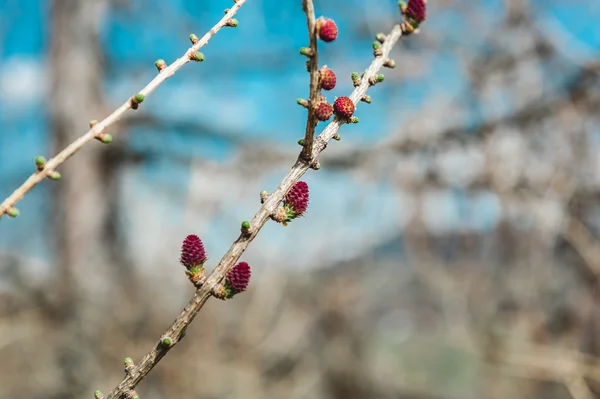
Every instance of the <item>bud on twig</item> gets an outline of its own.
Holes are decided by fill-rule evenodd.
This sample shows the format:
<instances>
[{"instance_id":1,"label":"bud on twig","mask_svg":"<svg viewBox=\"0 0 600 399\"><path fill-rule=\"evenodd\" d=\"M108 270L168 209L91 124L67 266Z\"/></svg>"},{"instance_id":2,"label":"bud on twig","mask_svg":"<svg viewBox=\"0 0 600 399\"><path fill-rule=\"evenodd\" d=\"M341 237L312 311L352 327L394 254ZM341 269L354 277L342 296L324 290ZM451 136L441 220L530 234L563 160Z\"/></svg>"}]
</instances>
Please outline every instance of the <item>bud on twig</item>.
<instances>
[{"instance_id":1,"label":"bud on twig","mask_svg":"<svg viewBox=\"0 0 600 399\"><path fill-rule=\"evenodd\" d=\"M261 203L264 203L267 199L269 197L269 193L265 190L264 190L262 191L261 191L259 195L260 195L260 199Z\"/></svg>"},{"instance_id":2,"label":"bud on twig","mask_svg":"<svg viewBox=\"0 0 600 399\"><path fill-rule=\"evenodd\" d=\"M173 344L173 343L170 337L164 337L161 341L162 346L167 348L172 346Z\"/></svg>"},{"instance_id":3,"label":"bud on twig","mask_svg":"<svg viewBox=\"0 0 600 399\"><path fill-rule=\"evenodd\" d=\"M41 156L36 156L38 157L34 158L34 162L36 166L37 170L41 171L42 170L43 170L47 162L45 157Z\"/></svg>"},{"instance_id":4,"label":"bud on twig","mask_svg":"<svg viewBox=\"0 0 600 399\"><path fill-rule=\"evenodd\" d=\"M353 72L351 75L351 77L354 87L356 87L360 86L361 81L361 77L360 76L357 72Z\"/></svg>"},{"instance_id":5,"label":"bud on twig","mask_svg":"<svg viewBox=\"0 0 600 399\"><path fill-rule=\"evenodd\" d=\"M314 55L314 51L309 47L301 47L299 51L301 55L303 55L307 57L313 57Z\"/></svg>"},{"instance_id":6,"label":"bud on twig","mask_svg":"<svg viewBox=\"0 0 600 399\"><path fill-rule=\"evenodd\" d=\"M379 57L383 55L383 52L381 44L379 41L374 41L372 45L373 51L373 53L375 57Z\"/></svg>"},{"instance_id":7,"label":"bud on twig","mask_svg":"<svg viewBox=\"0 0 600 399\"><path fill-rule=\"evenodd\" d=\"M13 207L8 209L7 214L10 217L15 218L19 216L20 215L20 211L17 208Z\"/></svg>"},{"instance_id":8,"label":"bud on twig","mask_svg":"<svg viewBox=\"0 0 600 399\"><path fill-rule=\"evenodd\" d=\"M378 83L380 83L384 81L384 75L380 73L374 76L373 76L369 79L369 83L370 85L374 85Z\"/></svg>"},{"instance_id":9,"label":"bud on twig","mask_svg":"<svg viewBox=\"0 0 600 399\"><path fill-rule=\"evenodd\" d=\"M204 58L204 54L200 52L196 52L191 54L190 53L189 59L196 62L203 62L205 57Z\"/></svg>"},{"instance_id":10,"label":"bud on twig","mask_svg":"<svg viewBox=\"0 0 600 399\"><path fill-rule=\"evenodd\" d=\"M235 28L236 27L240 24L239 23L237 19L233 18L233 19L228 20L225 25L226 26Z\"/></svg>"},{"instance_id":11,"label":"bud on twig","mask_svg":"<svg viewBox=\"0 0 600 399\"><path fill-rule=\"evenodd\" d=\"M134 110L138 109L140 103L141 104L145 99L145 95L144 95L140 93L136 93L131 99L131 105Z\"/></svg>"},{"instance_id":12,"label":"bud on twig","mask_svg":"<svg viewBox=\"0 0 600 399\"><path fill-rule=\"evenodd\" d=\"M135 366L133 361L132 358L128 357L127 356L124 360L124 370L126 374L130 374L132 370L133 370Z\"/></svg>"},{"instance_id":13,"label":"bud on twig","mask_svg":"<svg viewBox=\"0 0 600 399\"><path fill-rule=\"evenodd\" d=\"M297 104L303 106L304 108L308 108L309 104L308 100L302 98L298 98L297 100Z\"/></svg>"},{"instance_id":14,"label":"bud on twig","mask_svg":"<svg viewBox=\"0 0 600 399\"><path fill-rule=\"evenodd\" d=\"M383 44L387 38L387 34L386 36L385 34L381 32L376 35L376 39L381 43Z\"/></svg>"},{"instance_id":15,"label":"bud on twig","mask_svg":"<svg viewBox=\"0 0 600 399\"><path fill-rule=\"evenodd\" d=\"M97 399L104 399L104 396L100 390L96 390L94 393L94 398Z\"/></svg>"},{"instance_id":16,"label":"bud on twig","mask_svg":"<svg viewBox=\"0 0 600 399\"><path fill-rule=\"evenodd\" d=\"M371 104L372 102L372 98L368 95L365 94L361 99L361 101L367 103L367 104Z\"/></svg>"},{"instance_id":17,"label":"bud on twig","mask_svg":"<svg viewBox=\"0 0 600 399\"><path fill-rule=\"evenodd\" d=\"M49 171L46 176L52 180L60 180L61 176L61 175L59 172L55 171Z\"/></svg>"},{"instance_id":18,"label":"bud on twig","mask_svg":"<svg viewBox=\"0 0 600 399\"><path fill-rule=\"evenodd\" d=\"M242 234L247 235L251 234L250 233L250 228L251 226L249 222L247 221L243 221L241 225L241 230Z\"/></svg>"},{"instance_id":19,"label":"bud on twig","mask_svg":"<svg viewBox=\"0 0 600 399\"><path fill-rule=\"evenodd\" d=\"M396 62L392 59L388 59L384 62L383 66L388 68L392 69L396 67Z\"/></svg>"},{"instance_id":20,"label":"bud on twig","mask_svg":"<svg viewBox=\"0 0 600 399\"><path fill-rule=\"evenodd\" d=\"M196 44L199 40L198 36L192 33L192 34L189 35L189 39L192 44Z\"/></svg>"},{"instance_id":21,"label":"bud on twig","mask_svg":"<svg viewBox=\"0 0 600 399\"><path fill-rule=\"evenodd\" d=\"M166 62L162 59L157 59L159 60L156 60L154 65L155 65L159 72L166 68L167 66Z\"/></svg>"}]
</instances>

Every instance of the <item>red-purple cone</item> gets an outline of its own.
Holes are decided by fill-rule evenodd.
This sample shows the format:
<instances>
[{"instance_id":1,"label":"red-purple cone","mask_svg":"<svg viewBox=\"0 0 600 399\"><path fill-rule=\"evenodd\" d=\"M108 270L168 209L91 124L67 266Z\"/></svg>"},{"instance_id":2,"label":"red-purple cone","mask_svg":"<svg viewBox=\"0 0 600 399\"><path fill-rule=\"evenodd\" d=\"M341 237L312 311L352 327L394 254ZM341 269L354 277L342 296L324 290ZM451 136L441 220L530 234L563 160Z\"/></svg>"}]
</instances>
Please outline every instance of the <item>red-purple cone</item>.
<instances>
[{"instance_id":1,"label":"red-purple cone","mask_svg":"<svg viewBox=\"0 0 600 399\"><path fill-rule=\"evenodd\" d=\"M207 260L205 251L203 243L197 235L188 235L184 240L182 245L180 262L188 269L203 265Z\"/></svg>"},{"instance_id":2,"label":"red-purple cone","mask_svg":"<svg viewBox=\"0 0 600 399\"><path fill-rule=\"evenodd\" d=\"M285 222L288 222L294 219L303 215L308 208L309 200L309 189L307 183L299 181L292 187L284 199L284 207L286 211L286 218Z\"/></svg>"},{"instance_id":3,"label":"red-purple cone","mask_svg":"<svg viewBox=\"0 0 600 399\"><path fill-rule=\"evenodd\" d=\"M228 299L239 293L245 291L249 283L251 275L251 271L249 266L247 262L239 262L234 268L227 273L226 280L227 278L226 285Z\"/></svg>"},{"instance_id":4,"label":"red-purple cone","mask_svg":"<svg viewBox=\"0 0 600 399\"><path fill-rule=\"evenodd\" d=\"M407 17L419 23L425 21L426 17L426 0L408 0L407 7L405 13Z\"/></svg>"}]
</instances>

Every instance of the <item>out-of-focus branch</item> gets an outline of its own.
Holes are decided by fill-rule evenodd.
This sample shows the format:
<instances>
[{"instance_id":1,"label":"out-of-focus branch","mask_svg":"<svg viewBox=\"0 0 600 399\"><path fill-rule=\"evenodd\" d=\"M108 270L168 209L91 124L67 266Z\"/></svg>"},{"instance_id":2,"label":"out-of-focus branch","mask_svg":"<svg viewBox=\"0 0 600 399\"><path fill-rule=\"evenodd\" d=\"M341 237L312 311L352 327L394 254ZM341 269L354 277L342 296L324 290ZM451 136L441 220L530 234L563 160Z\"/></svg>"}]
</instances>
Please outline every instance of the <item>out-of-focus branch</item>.
<instances>
[{"instance_id":1,"label":"out-of-focus branch","mask_svg":"<svg viewBox=\"0 0 600 399\"><path fill-rule=\"evenodd\" d=\"M315 106L319 100L320 93L319 82L318 57L317 40L317 33L314 6L312 0L303 0L303 8L306 15L309 39L309 46L311 51L311 55L307 64L310 75L310 92L307 121L303 149L301 154L302 158L309 161L312 153L315 129L318 122L315 112Z\"/></svg>"},{"instance_id":2,"label":"out-of-focus branch","mask_svg":"<svg viewBox=\"0 0 600 399\"><path fill-rule=\"evenodd\" d=\"M170 327L166 330L152 349L142 359L138 364L128 370L126 377L119 384L106 398L110 399L122 398L133 390L140 382L168 352L173 347L182 339L188 326L193 320L206 302L211 296L213 291L221 282L233 267L255 237L279 206L284 196L290 189L306 173L311 163L300 155L294 165L275 191L268 196L259 210L250 222L250 228L240 235L207 278L201 287L196 290L192 298ZM401 25L396 25L391 31L382 47L383 57L377 57L365 71L360 85L354 89L349 97L356 106L370 86L369 80L374 78L382 67L391 50L402 35ZM310 159L315 159L326 147L328 142L334 137L345 122L336 117L315 140ZM168 338L168 345L163 344Z\"/></svg>"},{"instance_id":3,"label":"out-of-focus branch","mask_svg":"<svg viewBox=\"0 0 600 399\"><path fill-rule=\"evenodd\" d=\"M131 97L129 99L104 119L93 126L89 130L47 162L33 174L18 188L0 204L0 218L11 210L17 202L21 200L31 189L55 171L57 167L63 163L83 147L88 142L100 136L106 129L117 121L128 111L137 105ZM227 26L232 18L247 0L238 0L222 19L191 47L186 52L183 56L175 61L170 65L163 68L158 75L141 90L137 93L145 97L150 94L170 77L174 75L181 67L190 62L197 51L208 43L208 42L222 27Z\"/></svg>"}]
</instances>

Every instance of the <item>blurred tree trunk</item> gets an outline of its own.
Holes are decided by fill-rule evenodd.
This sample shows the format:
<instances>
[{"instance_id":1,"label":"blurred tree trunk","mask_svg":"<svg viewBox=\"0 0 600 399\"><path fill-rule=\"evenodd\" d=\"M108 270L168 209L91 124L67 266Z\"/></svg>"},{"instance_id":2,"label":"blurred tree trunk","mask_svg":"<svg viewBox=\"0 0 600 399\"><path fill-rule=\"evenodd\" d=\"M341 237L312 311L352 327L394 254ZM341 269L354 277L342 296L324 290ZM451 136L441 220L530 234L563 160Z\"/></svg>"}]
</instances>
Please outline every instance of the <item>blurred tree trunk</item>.
<instances>
[{"instance_id":1,"label":"blurred tree trunk","mask_svg":"<svg viewBox=\"0 0 600 399\"><path fill-rule=\"evenodd\" d=\"M61 382L62 390L57 397L80 397L87 388L92 370L88 357L80 354L90 347L82 316L85 312L87 300L99 299L104 279L98 277L98 273L107 268L107 251L110 247L105 225L107 218L110 181L109 170L104 170L101 143L91 143L61 167L62 180L55 186L53 198L53 234L55 253L57 286L52 289L59 294L53 314L61 332L59 362L63 378ZM99 32L108 7L108 0L52 0L51 42L51 126L55 153L63 148L87 130L89 120L102 118L105 113L102 106L101 86L103 78L102 57L99 42Z\"/></svg>"}]
</instances>

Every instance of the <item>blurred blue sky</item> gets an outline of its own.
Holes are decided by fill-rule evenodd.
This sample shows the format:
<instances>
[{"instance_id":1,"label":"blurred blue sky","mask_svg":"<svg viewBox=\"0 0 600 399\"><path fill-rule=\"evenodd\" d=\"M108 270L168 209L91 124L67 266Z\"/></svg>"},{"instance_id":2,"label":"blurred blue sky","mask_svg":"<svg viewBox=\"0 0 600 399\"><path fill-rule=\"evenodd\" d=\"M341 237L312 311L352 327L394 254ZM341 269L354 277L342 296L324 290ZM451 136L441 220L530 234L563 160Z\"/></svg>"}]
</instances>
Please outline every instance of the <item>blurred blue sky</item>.
<instances>
[{"instance_id":1,"label":"blurred blue sky","mask_svg":"<svg viewBox=\"0 0 600 399\"><path fill-rule=\"evenodd\" d=\"M240 142L266 140L283 149L295 150L305 124L305 110L295 104L296 97L307 97L308 88L304 60L297 54L298 48L306 44L305 18L301 11L301 1L249 0L237 15L241 25L236 29L222 29L204 49L206 62L186 66L150 96L140 111L164 120L197 123L213 134L191 135L183 130L158 131L144 126L132 129L127 136L116 137L139 151L171 155L145 164L136 174L141 180L133 190L143 191L142 185L164 185L183 191L189 182L189 168L174 161L192 156L215 162L229 162ZM46 107L53 99L48 90L45 67L49 45L49 2L44 0L0 0L0 191L0 198L8 195L32 172L32 159L39 154L50 155ZM439 52L432 54L412 79L376 86L370 93L374 105L359 107L360 125L343 127L343 137L355 145L371 145L398 129L433 98L453 99L462 96L467 88L461 61L466 49L484 51L493 35L501 35L497 20L504 3L500 0L472 1L471 9L453 8L451 0L436 14L436 0L430 0L429 17L424 29L445 44ZM127 5L112 9L103 29L103 47L106 53L106 102L115 107L142 87L155 75L154 60L162 57L169 63L183 54L189 45L187 37L190 32L202 35L221 18L230 1L175 0L167 2L155 0L131 0ZM351 92L350 72L363 70L371 60L372 34L389 29L398 16L395 0L316 1L317 12L335 19L341 31L339 41L321 46L320 60L338 72L338 86L330 97ZM549 7L544 0L530 2L541 12L536 16L539 29L546 29L561 38L560 51L575 64L600 56L600 1L554 2ZM443 229L465 228L486 229L493 227L500 211L497 199L491 193L468 198L458 188L428 199L424 207L436 210L433 222ZM0 247L21 247L25 238L30 248L44 248L43 235L30 232L44 230L41 216L46 210L47 181L26 197L18 206L22 211L19 223L3 220L0 224ZM358 190L353 177L334 175L323 171L307 177L313 188L313 203L332 204L330 198L337 195L346 200ZM398 197L382 183L371 199L382 214L398 225ZM500 100L489 107L455 115L446 125L468 125L469 121L512 110L513 104ZM426 51L404 42L393 54L402 69L404 56ZM333 209L324 207L313 211L333 220L344 220L344 214L332 217ZM368 215L354 227L359 238L374 215ZM270 189L283 177L284 169L263 182ZM229 237L214 244L218 249L227 248ZM257 208L255 203L245 210L247 217ZM214 230L223 224L218 216L213 222ZM88 119L82 119L81 133L85 132ZM332 181L336 181L339 190L331 191Z\"/></svg>"}]
</instances>

